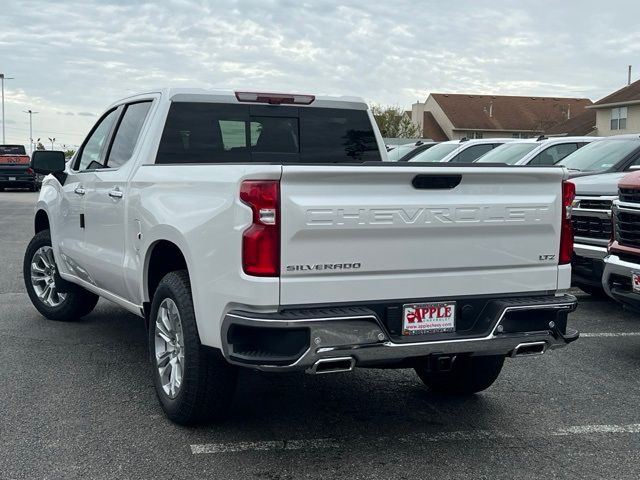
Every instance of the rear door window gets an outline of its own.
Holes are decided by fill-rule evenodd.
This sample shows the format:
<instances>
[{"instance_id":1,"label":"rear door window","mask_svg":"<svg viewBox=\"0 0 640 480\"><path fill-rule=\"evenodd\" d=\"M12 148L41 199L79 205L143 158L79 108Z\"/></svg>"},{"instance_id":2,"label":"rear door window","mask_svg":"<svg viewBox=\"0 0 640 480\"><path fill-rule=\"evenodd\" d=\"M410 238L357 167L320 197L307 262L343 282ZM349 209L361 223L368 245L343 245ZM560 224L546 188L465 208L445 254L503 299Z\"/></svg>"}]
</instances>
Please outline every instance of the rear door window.
<instances>
[{"instance_id":1,"label":"rear door window","mask_svg":"<svg viewBox=\"0 0 640 480\"><path fill-rule=\"evenodd\" d=\"M544 150L533 158L529 163L531 165L552 165L563 159L570 154L576 151L578 147L576 143L568 143L566 144L560 144L552 146Z\"/></svg>"},{"instance_id":2,"label":"rear door window","mask_svg":"<svg viewBox=\"0 0 640 480\"><path fill-rule=\"evenodd\" d=\"M255 106L224 104L179 102L171 105L155 163L217 163L232 162L237 163L256 162L303 163L357 163L367 161L381 161L376 139L367 112L358 110L318 108L304 108L285 106Z\"/></svg>"},{"instance_id":3,"label":"rear door window","mask_svg":"<svg viewBox=\"0 0 640 480\"><path fill-rule=\"evenodd\" d=\"M450 162L463 163L469 163L473 162L481 156L493 149L494 145L492 144L481 144L477 145L471 146L465 149L453 158Z\"/></svg>"},{"instance_id":4,"label":"rear door window","mask_svg":"<svg viewBox=\"0 0 640 480\"><path fill-rule=\"evenodd\" d=\"M145 102L140 102L128 105L123 115L115 135L111 148L107 162L107 167L112 168L117 168L129 161L132 156L146 118L151 105L150 101Z\"/></svg>"}]
</instances>

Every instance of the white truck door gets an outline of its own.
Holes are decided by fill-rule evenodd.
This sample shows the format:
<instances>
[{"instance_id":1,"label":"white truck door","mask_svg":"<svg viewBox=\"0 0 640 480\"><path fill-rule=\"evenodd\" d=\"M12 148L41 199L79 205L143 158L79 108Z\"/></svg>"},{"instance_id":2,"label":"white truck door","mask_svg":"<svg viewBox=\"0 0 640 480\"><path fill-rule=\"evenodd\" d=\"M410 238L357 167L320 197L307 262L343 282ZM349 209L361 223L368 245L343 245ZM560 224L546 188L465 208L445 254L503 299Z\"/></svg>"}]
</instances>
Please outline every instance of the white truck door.
<instances>
[{"instance_id":1,"label":"white truck door","mask_svg":"<svg viewBox=\"0 0 640 480\"><path fill-rule=\"evenodd\" d=\"M87 191L87 186L93 175L93 170L103 163L109 138L118 117L118 110L114 108L104 114L95 125L85 140L71 166L63 186L59 219L54 224L53 238L54 250L57 254L57 262L63 273L68 273L94 285L94 281L87 269L87 263L92 253L86 249L85 238L85 202Z\"/></svg>"},{"instance_id":2,"label":"white truck door","mask_svg":"<svg viewBox=\"0 0 640 480\"><path fill-rule=\"evenodd\" d=\"M86 183L85 213L86 217L86 228L85 239L86 247L94 253L87 263L87 269L98 287L127 300L136 301L130 297L124 278L123 268L125 259L125 245L128 237L126 204L127 182L135 165L134 156L136 145L152 104L151 100L134 102L124 106L107 152L104 168L96 169Z\"/></svg>"}]
</instances>

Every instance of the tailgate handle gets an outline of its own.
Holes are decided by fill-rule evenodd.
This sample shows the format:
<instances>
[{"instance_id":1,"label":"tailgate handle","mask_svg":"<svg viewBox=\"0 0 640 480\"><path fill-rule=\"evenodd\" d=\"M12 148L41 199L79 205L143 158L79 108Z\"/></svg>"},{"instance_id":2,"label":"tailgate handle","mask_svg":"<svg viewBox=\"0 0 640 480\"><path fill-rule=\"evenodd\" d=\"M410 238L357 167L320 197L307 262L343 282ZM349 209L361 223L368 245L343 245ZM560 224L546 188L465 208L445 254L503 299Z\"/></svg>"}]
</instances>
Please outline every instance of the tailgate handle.
<instances>
[{"instance_id":1,"label":"tailgate handle","mask_svg":"<svg viewBox=\"0 0 640 480\"><path fill-rule=\"evenodd\" d=\"M418 175L413 178L412 185L417 189L452 189L459 185L463 175Z\"/></svg>"}]
</instances>

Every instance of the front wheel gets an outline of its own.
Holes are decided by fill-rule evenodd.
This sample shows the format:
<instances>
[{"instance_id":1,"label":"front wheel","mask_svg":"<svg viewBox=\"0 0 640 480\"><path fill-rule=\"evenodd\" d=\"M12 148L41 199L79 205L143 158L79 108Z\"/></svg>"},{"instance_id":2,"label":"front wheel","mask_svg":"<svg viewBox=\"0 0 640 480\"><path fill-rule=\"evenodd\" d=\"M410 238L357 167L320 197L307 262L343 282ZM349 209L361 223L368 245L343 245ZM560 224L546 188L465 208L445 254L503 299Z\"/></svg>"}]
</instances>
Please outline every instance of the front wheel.
<instances>
[{"instance_id":1,"label":"front wheel","mask_svg":"<svg viewBox=\"0 0 640 480\"><path fill-rule=\"evenodd\" d=\"M155 389L163 410L170 419L178 424L189 425L221 417L227 412L235 390L236 380L236 368L229 364L217 352L202 346L198 334L188 272L183 270L169 273L161 280L154 294L149 322L149 346Z\"/></svg>"},{"instance_id":2,"label":"front wheel","mask_svg":"<svg viewBox=\"0 0 640 480\"><path fill-rule=\"evenodd\" d=\"M437 393L457 395L470 395L486 389L492 385L498 377L502 369L505 357L501 355L494 356L456 356L449 371L439 371L429 363L429 358L422 359L420 363L414 368L419 377L429 389Z\"/></svg>"},{"instance_id":3,"label":"front wheel","mask_svg":"<svg viewBox=\"0 0 640 480\"><path fill-rule=\"evenodd\" d=\"M51 244L50 230L42 230L33 237L26 250L23 263L23 274L26 290L33 304L42 315L51 320L62 321L69 321L76 320L90 313L98 302L99 297L77 285L68 284L65 292L58 291L57 278L59 282L58 270Z\"/></svg>"}]
</instances>

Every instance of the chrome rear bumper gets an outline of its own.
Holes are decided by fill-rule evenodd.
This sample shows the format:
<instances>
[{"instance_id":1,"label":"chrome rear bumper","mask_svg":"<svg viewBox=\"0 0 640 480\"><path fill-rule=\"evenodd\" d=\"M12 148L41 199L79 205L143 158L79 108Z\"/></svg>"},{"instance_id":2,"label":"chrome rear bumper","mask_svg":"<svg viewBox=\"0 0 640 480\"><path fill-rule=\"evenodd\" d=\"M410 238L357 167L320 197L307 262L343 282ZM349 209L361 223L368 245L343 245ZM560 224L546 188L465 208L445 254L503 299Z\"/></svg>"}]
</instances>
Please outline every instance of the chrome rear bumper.
<instances>
[{"instance_id":1,"label":"chrome rear bumper","mask_svg":"<svg viewBox=\"0 0 640 480\"><path fill-rule=\"evenodd\" d=\"M635 308L640 308L640 293L634 293L632 286L632 273L640 273L640 264L638 264L622 260L616 254L611 254L604 259L605 265L603 277L603 287L607 294L612 298L622 303Z\"/></svg>"},{"instance_id":2,"label":"chrome rear bumper","mask_svg":"<svg viewBox=\"0 0 640 480\"><path fill-rule=\"evenodd\" d=\"M459 333L400 337L391 335L375 312L365 307L303 310L266 314L260 314L242 311L229 311L224 319L222 330L223 354L230 363L264 371L306 371L321 374L319 365L334 364L342 371L349 370L356 366L388 365L417 357L432 355L470 354L475 355L518 355L519 347L534 345L538 353L562 347L578 338L578 331L570 329L561 330L560 325L566 325L566 315L577 307L577 299L571 295L551 296L494 300L497 304L485 309L493 318L485 318L487 329L480 335L466 335Z\"/></svg>"}]
</instances>

